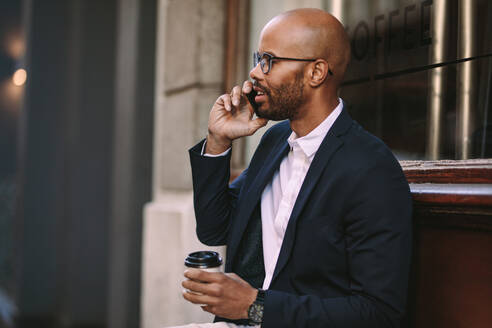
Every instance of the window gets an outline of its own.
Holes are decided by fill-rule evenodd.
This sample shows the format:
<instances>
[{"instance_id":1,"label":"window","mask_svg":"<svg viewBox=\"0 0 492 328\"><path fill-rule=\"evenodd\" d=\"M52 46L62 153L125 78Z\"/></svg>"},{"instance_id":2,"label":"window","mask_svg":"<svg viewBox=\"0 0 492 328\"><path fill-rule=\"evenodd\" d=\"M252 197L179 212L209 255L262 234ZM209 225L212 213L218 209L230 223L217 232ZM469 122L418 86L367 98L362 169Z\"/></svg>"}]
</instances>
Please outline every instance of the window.
<instances>
[{"instance_id":1,"label":"window","mask_svg":"<svg viewBox=\"0 0 492 328\"><path fill-rule=\"evenodd\" d=\"M487 31L492 31L492 3L485 0L467 1L449 0L376 0L372 1L342 0L309 1L301 0L279 0L267 2L252 0L250 10L250 53L257 48L259 34L264 24L274 16L286 10L298 7L314 6L330 11L342 21L346 28L352 43L352 58L341 93L351 116L369 131L382 139L400 160L419 159L453 159L484 158L492 156L492 39ZM260 132L246 141L246 163L252 155L261 136Z\"/></svg>"}]
</instances>

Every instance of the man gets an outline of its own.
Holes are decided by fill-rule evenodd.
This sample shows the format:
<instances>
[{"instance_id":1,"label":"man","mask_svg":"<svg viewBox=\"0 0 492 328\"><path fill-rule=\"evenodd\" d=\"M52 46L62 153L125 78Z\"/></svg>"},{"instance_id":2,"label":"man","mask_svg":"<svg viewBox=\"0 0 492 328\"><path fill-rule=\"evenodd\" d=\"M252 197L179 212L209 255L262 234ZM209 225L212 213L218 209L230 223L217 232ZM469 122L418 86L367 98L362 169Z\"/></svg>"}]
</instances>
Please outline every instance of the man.
<instances>
[{"instance_id":1,"label":"man","mask_svg":"<svg viewBox=\"0 0 492 328\"><path fill-rule=\"evenodd\" d=\"M195 198L198 238L207 245L228 245L225 273L209 273L198 270L187 270L182 286L194 292L184 292L185 299L216 315L216 321L228 321L240 325L254 324L266 327L399 327L405 310L411 246L411 199L408 186L400 167L390 151L382 142L361 128L349 115L337 93L350 58L349 40L342 25L331 14L315 9L299 9L276 16L262 29L255 66L249 74L254 84L249 81L218 98L210 112L208 137L190 150ZM270 128L264 135L248 167L232 184L228 185L232 139L253 134L269 120L286 120ZM246 106L246 97L253 89L256 93L256 119L251 105Z\"/></svg>"}]
</instances>

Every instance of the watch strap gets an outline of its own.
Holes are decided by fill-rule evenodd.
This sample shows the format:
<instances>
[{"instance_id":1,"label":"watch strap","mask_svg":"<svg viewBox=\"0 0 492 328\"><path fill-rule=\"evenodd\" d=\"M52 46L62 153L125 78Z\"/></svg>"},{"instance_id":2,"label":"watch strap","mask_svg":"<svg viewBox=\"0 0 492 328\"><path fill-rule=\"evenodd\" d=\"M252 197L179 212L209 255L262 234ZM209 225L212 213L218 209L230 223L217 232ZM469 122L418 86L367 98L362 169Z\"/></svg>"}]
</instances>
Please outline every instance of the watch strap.
<instances>
[{"instance_id":1,"label":"watch strap","mask_svg":"<svg viewBox=\"0 0 492 328\"><path fill-rule=\"evenodd\" d=\"M264 304L265 294L265 290L261 289L258 289L258 291L257 296L255 302L261 303L262 305Z\"/></svg>"}]
</instances>

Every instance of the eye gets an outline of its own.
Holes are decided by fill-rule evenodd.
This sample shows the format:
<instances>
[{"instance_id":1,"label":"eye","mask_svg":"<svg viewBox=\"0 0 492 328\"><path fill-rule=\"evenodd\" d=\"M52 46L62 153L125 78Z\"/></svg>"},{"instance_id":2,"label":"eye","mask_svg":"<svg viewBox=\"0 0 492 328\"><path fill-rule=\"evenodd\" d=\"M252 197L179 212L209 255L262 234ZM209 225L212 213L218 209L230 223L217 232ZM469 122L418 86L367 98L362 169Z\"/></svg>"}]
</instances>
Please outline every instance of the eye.
<instances>
[{"instance_id":1,"label":"eye","mask_svg":"<svg viewBox=\"0 0 492 328\"><path fill-rule=\"evenodd\" d=\"M260 62L261 66L264 70L268 71L270 60L270 56L267 55L263 55L261 58Z\"/></svg>"}]
</instances>

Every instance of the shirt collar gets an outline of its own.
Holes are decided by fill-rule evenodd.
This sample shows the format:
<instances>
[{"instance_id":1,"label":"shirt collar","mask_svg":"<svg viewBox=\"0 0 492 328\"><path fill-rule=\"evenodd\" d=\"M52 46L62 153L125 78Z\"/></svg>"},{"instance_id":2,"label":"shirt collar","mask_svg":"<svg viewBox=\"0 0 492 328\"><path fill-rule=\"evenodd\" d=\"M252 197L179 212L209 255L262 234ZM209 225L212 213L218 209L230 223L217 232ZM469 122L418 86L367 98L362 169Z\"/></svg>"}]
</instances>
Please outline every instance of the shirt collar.
<instances>
[{"instance_id":1,"label":"shirt collar","mask_svg":"<svg viewBox=\"0 0 492 328\"><path fill-rule=\"evenodd\" d=\"M298 145L309 159L312 159L317 151L323 140L326 135L343 109L343 104L342 100L338 97L339 103L337 106L318 126L305 136L301 137L297 137L296 133L293 130L287 141L292 149L296 145Z\"/></svg>"}]
</instances>

